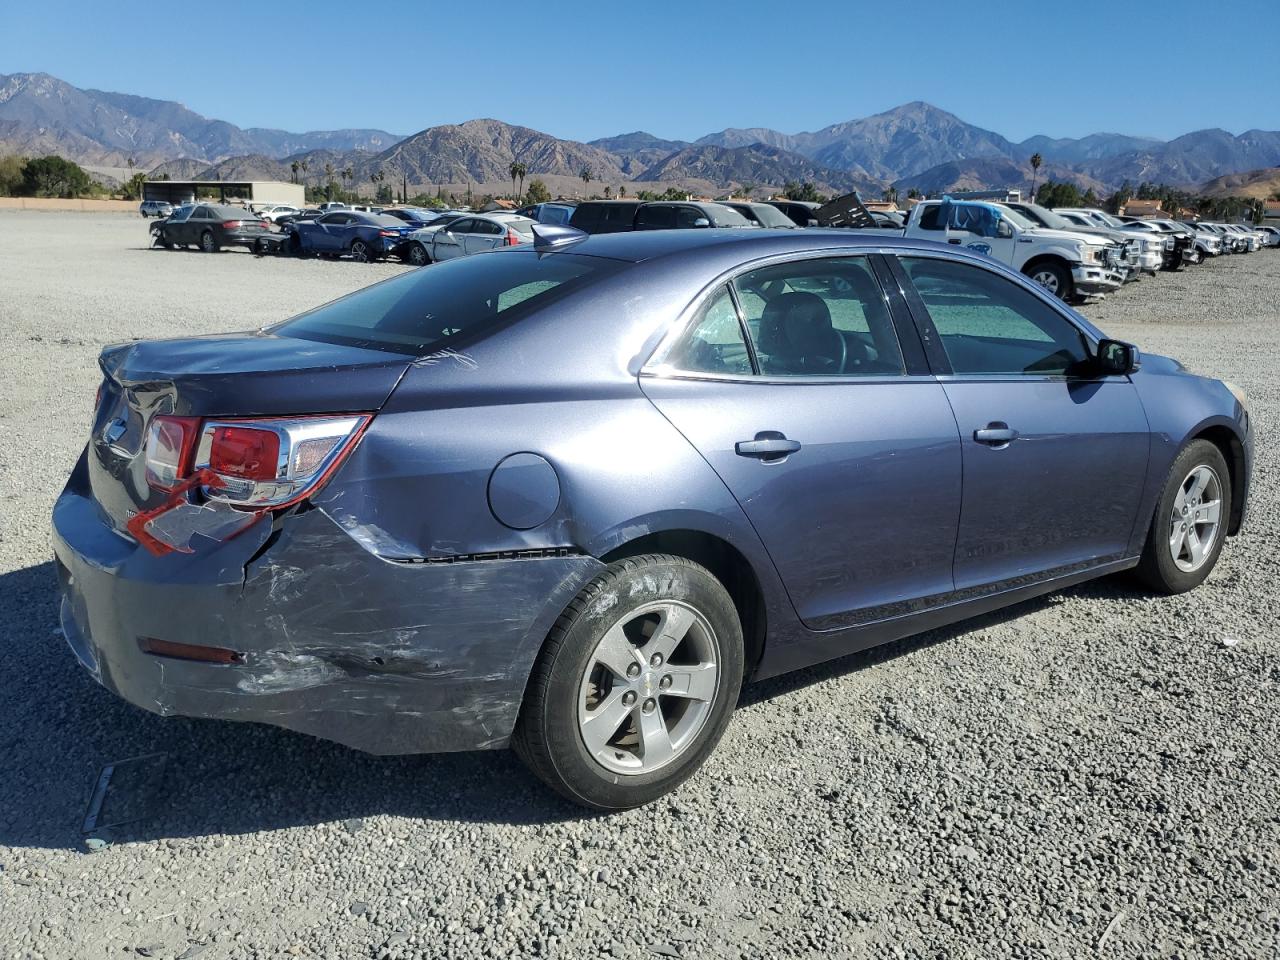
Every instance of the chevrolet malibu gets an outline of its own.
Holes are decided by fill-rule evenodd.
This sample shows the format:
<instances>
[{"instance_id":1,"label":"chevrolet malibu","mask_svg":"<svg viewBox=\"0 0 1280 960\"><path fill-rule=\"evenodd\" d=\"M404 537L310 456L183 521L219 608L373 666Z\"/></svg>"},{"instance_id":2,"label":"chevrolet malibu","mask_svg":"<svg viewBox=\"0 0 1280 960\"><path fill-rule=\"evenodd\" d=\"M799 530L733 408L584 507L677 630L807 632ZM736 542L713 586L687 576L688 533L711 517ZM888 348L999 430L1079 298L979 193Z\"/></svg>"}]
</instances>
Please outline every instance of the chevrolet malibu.
<instances>
[{"instance_id":1,"label":"chevrolet malibu","mask_svg":"<svg viewBox=\"0 0 1280 960\"><path fill-rule=\"evenodd\" d=\"M405 273L262 331L107 347L90 439L53 511L64 636L85 670L113 692L154 713L270 723L382 755L513 746L538 777L574 801L603 810L636 806L672 790L706 761L728 724L742 685L1109 574L1132 571L1154 592L1177 593L1200 585L1243 522L1254 448L1241 390L1115 340L1014 271L956 247L837 231L652 231L584 237L568 227L539 227L536 242Z\"/></svg>"}]
</instances>

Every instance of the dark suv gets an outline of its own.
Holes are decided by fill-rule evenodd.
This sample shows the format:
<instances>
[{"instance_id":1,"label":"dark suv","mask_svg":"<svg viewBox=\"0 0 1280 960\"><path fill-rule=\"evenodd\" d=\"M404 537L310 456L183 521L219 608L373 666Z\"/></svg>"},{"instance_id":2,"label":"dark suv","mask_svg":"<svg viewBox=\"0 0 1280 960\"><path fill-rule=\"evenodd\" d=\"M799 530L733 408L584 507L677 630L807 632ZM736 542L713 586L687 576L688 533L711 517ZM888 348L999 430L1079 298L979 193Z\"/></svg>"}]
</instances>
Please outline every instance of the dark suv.
<instances>
[{"instance_id":1,"label":"dark suv","mask_svg":"<svg viewBox=\"0 0 1280 960\"><path fill-rule=\"evenodd\" d=\"M681 201L590 201L579 205L570 221L569 225L588 233L608 233L640 230L702 228L735 228L756 226L741 214L722 204L711 202Z\"/></svg>"}]
</instances>

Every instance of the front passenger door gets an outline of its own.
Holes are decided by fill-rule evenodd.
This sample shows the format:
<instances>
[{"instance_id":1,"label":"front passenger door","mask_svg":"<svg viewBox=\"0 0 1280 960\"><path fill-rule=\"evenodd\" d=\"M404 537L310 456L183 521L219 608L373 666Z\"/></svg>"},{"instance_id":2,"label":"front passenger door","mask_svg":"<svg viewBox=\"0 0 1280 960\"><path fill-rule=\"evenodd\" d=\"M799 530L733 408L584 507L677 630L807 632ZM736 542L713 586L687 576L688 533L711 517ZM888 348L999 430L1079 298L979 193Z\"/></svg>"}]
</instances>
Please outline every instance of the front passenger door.
<instances>
[{"instance_id":1,"label":"front passenger door","mask_svg":"<svg viewBox=\"0 0 1280 960\"><path fill-rule=\"evenodd\" d=\"M955 582L957 591L1046 578L1125 558L1143 493L1149 450L1149 426L1137 391L1126 375L1099 376L1091 360L1093 348L1079 327L1049 298L986 266L939 257L910 256L895 264L925 339L934 345L934 365L959 427L963 456L963 503L955 553Z\"/></svg>"}]
</instances>

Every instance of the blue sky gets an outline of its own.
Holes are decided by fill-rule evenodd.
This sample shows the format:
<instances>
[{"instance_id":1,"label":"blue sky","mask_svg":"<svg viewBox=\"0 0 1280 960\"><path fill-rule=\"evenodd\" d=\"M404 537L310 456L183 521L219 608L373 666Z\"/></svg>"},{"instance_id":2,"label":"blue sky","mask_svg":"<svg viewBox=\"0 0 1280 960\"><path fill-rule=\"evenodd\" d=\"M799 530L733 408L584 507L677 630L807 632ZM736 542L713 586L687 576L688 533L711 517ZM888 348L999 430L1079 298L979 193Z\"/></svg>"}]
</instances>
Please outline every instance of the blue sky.
<instances>
[{"instance_id":1,"label":"blue sky","mask_svg":"<svg viewBox=\"0 0 1280 960\"><path fill-rule=\"evenodd\" d=\"M79 86L178 100L197 112L237 124L303 130L369 126L404 135L437 124L490 116L581 141L641 129L666 137L689 139L730 126L766 126L792 133L869 115L919 98L1017 141L1035 133L1072 137L1102 131L1169 137L1204 127L1280 129L1280 78L1256 38L1280 37L1280 0L1004 2L922 0L721 2L488 2L218 2L216 16L201 17L202 5L78 2L7 3L0 24L0 73L44 71ZM1197 67L1188 59L1206 34L1205 55L1218 67ZM1135 52L1133 44L1182 48L1173 56Z\"/></svg>"}]
</instances>

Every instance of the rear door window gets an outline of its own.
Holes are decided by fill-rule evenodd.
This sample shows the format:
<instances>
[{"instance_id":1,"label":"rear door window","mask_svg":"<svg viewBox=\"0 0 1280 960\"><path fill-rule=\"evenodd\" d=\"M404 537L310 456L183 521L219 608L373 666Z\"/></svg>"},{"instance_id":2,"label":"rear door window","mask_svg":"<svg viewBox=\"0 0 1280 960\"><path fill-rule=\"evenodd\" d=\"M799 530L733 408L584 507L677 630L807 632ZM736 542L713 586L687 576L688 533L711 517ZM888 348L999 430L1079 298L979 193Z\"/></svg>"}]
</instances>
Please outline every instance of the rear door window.
<instances>
[{"instance_id":1,"label":"rear door window","mask_svg":"<svg viewBox=\"0 0 1280 960\"><path fill-rule=\"evenodd\" d=\"M659 362L663 366L681 372L736 376L752 375L754 370L737 309L727 286L723 286L708 299L689 328Z\"/></svg>"},{"instance_id":2,"label":"rear door window","mask_svg":"<svg viewBox=\"0 0 1280 960\"><path fill-rule=\"evenodd\" d=\"M670 228L675 225L675 211L670 205L654 204L641 207L636 217L636 228L641 229L661 229Z\"/></svg>"}]
</instances>

